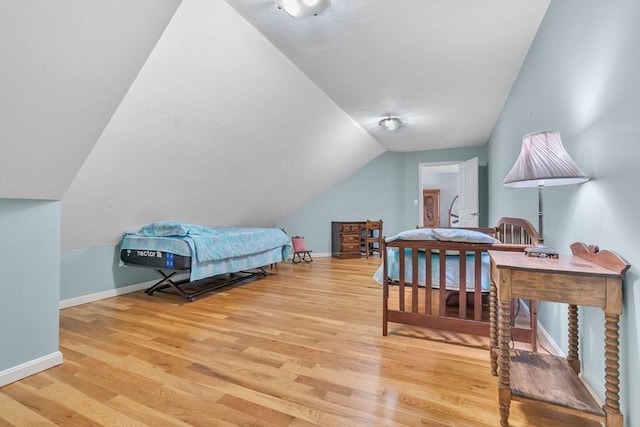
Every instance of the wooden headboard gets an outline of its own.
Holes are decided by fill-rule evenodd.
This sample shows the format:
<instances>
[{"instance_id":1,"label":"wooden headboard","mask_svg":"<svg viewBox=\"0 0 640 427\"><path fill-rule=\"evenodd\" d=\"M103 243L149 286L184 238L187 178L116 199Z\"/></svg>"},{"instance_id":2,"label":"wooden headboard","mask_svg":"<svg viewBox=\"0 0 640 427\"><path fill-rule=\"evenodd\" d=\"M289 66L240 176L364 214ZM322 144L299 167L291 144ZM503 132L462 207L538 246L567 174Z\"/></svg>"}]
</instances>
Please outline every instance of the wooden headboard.
<instances>
[{"instance_id":1,"label":"wooden headboard","mask_svg":"<svg viewBox=\"0 0 640 427\"><path fill-rule=\"evenodd\" d=\"M525 219L508 217L502 217L498 222L495 228L495 237L503 243L513 244L534 245L538 242L539 236L537 231L531 223Z\"/></svg>"},{"instance_id":2,"label":"wooden headboard","mask_svg":"<svg viewBox=\"0 0 640 427\"><path fill-rule=\"evenodd\" d=\"M537 230L528 220L520 218L510 217L501 217L495 227L438 227L441 228L459 228L477 231L491 235L503 243L508 244L527 246L535 245L538 241L539 237ZM418 226L415 228L426 228Z\"/></svg>"}]
</instances>

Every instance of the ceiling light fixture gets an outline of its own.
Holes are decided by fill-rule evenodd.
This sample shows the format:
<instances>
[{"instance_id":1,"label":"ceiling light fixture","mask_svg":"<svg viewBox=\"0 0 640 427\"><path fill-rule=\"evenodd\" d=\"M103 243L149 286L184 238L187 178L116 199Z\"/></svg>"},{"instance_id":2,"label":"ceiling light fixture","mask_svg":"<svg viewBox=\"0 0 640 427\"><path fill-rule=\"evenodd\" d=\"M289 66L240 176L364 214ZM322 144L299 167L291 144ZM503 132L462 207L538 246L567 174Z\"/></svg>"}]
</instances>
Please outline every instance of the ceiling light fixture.
<instances>
[{"instance_id":1,"label":"ceiling light fixture","mask_svg":"<svg viewBox=\"0 0 640 427\"><path fill-rule=\"evenodd\" d=\"M283 10L292 17L300 19L312 16L316 16L323 11L331 6L331 0L274 0L278 8Z\"/></svg>"},{"instance_id":2,"label":"ceiling light fixture","mask_svg":"<svg viewBox=\"0 0 640 427\"><path fill-rule=\"evenodd\" d=\"M395 117L388 116L388 117L381 120L380 120L378 124L383 128L391 131L396 130L401 127L403 123L399 118Z\"/></svg>"}]
</instances>

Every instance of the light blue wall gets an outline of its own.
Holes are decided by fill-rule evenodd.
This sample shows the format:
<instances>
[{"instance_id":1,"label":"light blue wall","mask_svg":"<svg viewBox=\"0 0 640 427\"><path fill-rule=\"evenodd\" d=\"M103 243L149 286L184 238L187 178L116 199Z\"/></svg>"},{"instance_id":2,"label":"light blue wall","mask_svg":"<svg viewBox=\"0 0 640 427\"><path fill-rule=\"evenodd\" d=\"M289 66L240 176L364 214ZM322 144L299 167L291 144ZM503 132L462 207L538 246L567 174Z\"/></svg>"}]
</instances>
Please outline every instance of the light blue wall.
<instances>
[{"instance_id":1,"label":"light blue wall","mask_svg":"<svg viewBox=\"0 0 640 427\"><path fill-rule=\"evenodd\" d=\"M150 269L131 267L119 267L119 245L63 250L61 254L61 277L60 300L64 300L112 290L126 286L159 279L159 275Z\"/></svg>"},{"instance_id":2,"label":"light blue wall","mask_svg":"<svg viewBox=\"0 0 640 427\"><path fill-rule=\"evenodd\" d=\"M398 222L403 216L401 209L401 200L403 192L403 154L388 152L382 154L359 170L350 177L309 203L294 215L275 225L286 228L289 235L301 235L305 237L306 246L315 253L331 253L331 220L345 220L384 219L385 230L396 232L401 230L403 226ZM118 245L64 250L61 255L61 280L60 299L65 300L107 291L130 285L158 279L158 275L151 270L132 267L123 268L118 265ZM299 191L306 191L302 186Z\"/></svg>"},{"instance_id":3,"label":"light blue wall","mask_svg":"<svg viewBox=\"0 0 640 427\"><path fill-rule=\"evenodd\" d=\"M634 266L627 274L624 286L624 311L621 324L621 404L626 426L640 426L640 384L637 380L637 362L640 358L640 298L638 270L640 263L638 213L640 209L640 74L640 1L553 0L488 144L490 203L490 216L494 220L503 215L524 216L537 225L537 189L503 189L501 182L519 154L522 134L540 130L559 130L567 150L592 180L582 185L546 188L544 194L545 243L567 253L569 245L576 241L598 244L602 248L612 249L624 256ZM600 396L604 397L603 315L600 309L581 309L580 338L584 377ZM542 303L538 315L544 327L566 352L567 346L566 305Z\"/></svg>"},{"instance_id":4,"label":"light blue wall","mask_svg":"<svg viewBox=\"0 0 640 427\"><path fill-rule=\"evenodd\" d=\"M20 200L0 198L0 311L0 372L57 352L58 346L60 267L60 202L52 201Z\"/></svg>"},{"instance_id":5,"label":"light blue wall","mask_svg":"<svg viewBox=\"0 0 640 427\"><path fill-rule=\"evenodd\" d=\"M310 202L297 212L274 226L285 228L290 235L301 235L305 237L306 246L316 254L327 254L331 252L331 221L347 221L371 219L382 219L384 223L384 234L391 235L416 226L418 219L418 208L412 203L419 195L419 164L429 162L462 161L478 156L481 167L481 216L486 202L486 164L485 147L470 147L466 148L405 153L397 152L385 152L331 189ZM118 266L118 245L64 250L61 254L61 280L60 299L65 300L80 297L157 279L157 275L151 270ZM304 187L298 190L304 193ZM408 216L406 210L412 211Z\"/></svg>"},{"instance_id":6,"label":"light blue wall","mask_svg":"<svg viewBox=\"0 0 640 427\"><path fill-rule=\"evenodd\" d=\"M385 152L331 189L310 202L297 212L275 225L286 228L288 235L304 235L306 247L316 253L331 253L331 221L363 221L367 219L383 219L384 234L396 233L404 226L400 222L402 215L403 169L403 154L396 152Z\"/></svg>"},{"instance_id":7,"label":"light blue wall","mask_svg":"<svg viewBox=\"0 0 640 427\"><path fill-rule=\"evenodd\" d=\"M307 204L300 210L277 224L278 227L284 227L290 235L301 235L305 237L306 246L317 253L331 253L331 221L347 221L371 219L382 219L384 223L384 235L392 235L404 230L415 228L419 218L419 207L414 204L414 200L419 198L419 163L462 161L478 156L480 167L480 181L481 217L487 218L486 163L486 151L484 146L453 149L413 152L385 152L349 177L316 199Z\"/></svg>"}]
</instances>

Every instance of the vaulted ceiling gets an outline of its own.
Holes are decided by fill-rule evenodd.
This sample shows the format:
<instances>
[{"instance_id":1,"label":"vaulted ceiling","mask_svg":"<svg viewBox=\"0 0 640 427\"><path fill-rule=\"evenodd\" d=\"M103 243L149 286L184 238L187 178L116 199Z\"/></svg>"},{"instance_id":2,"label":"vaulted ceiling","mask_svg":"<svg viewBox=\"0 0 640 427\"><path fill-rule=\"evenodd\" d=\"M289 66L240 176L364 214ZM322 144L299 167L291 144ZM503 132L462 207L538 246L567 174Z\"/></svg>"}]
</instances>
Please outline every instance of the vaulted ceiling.
<instances>
[{"instance_id":1,"label":"vaulted ceiling","mask_svg":"<svg viewBox=\"0 0 640 427\"><path fill-rule=\"evenodd\" d=\"M409 151L485 144L545 11L548 1L333 0L333 6L317 17L297 21L276 8L272 0L138 0L131 2L106 0L80 1L56 0L40 1L2 0L0 12L0 197L63 200L62 247L81 247L115 243L122 232L152 220L173 219L217 225L270 225L292 213L386 150ZM398 115L405 125L393 133L383 131L376 124L386 114Z\"/></svg>"},{"instance_id":2,"label":"vaulted ceiling","mask_svg":"<svg viewBox=\"0 0 640 427\"><path fill-rule=\"evenodd\" d=\"M224 1L189 1L181 3L64 196L63 200L62 247L83 247L117 242L123 231L135 229L148 222L171 219L208 225L272 226L382 153L384 149L275 47Z\"/></svg>"},{"instance_id":3,"label":"vaulted ceiling","mask_svg":"<svg viewBox=\"0 0 640 427\"><path fill-rule=\"evenodd\" d=\"M61 199L127 92L179 4L179 0L122 2L118 1L38 1L4 0L0 3L0 197L38 199Z\"/></svg>"},{"instance_id":4,"label":"vaulted ceiling","mask_svg":"<svg viewBox=\"0 0 640 427\"><path fill-rule=\"evenodd\" d=\"M549 0L421 0L332 0L332 6L318 15L300 19L293 18L278 8L273 0L226 0L266 37L348 114L389 151L412 151L481 145L486 143L548 6ZM390 132L378 127L378 121L386 115L398 116L405 123L398 131Z\"/></svg>"}]
</instances>

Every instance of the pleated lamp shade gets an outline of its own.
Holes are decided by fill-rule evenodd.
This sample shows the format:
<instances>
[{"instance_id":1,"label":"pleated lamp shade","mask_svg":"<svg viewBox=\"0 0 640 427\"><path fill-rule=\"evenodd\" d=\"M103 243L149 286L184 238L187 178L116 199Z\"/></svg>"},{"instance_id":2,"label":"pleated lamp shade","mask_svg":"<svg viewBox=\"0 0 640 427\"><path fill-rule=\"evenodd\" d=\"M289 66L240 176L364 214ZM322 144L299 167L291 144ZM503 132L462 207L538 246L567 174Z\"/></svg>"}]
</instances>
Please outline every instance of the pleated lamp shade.
<instances>
[{"instance_id":1,"label":"pleated lamp shade","mask_svg":"<svg viewBox=\"0 0 640 427\"><path fill-rule=\"evenodd\" d=\"M574 162L563 146L559 131L543 131L524 135L522 139L522 148L518 158L510 171L503 180L503 185L509 187L523 187L550 186L582 183L588 180L581 168Z\"/></svg>"}]
</instances>

